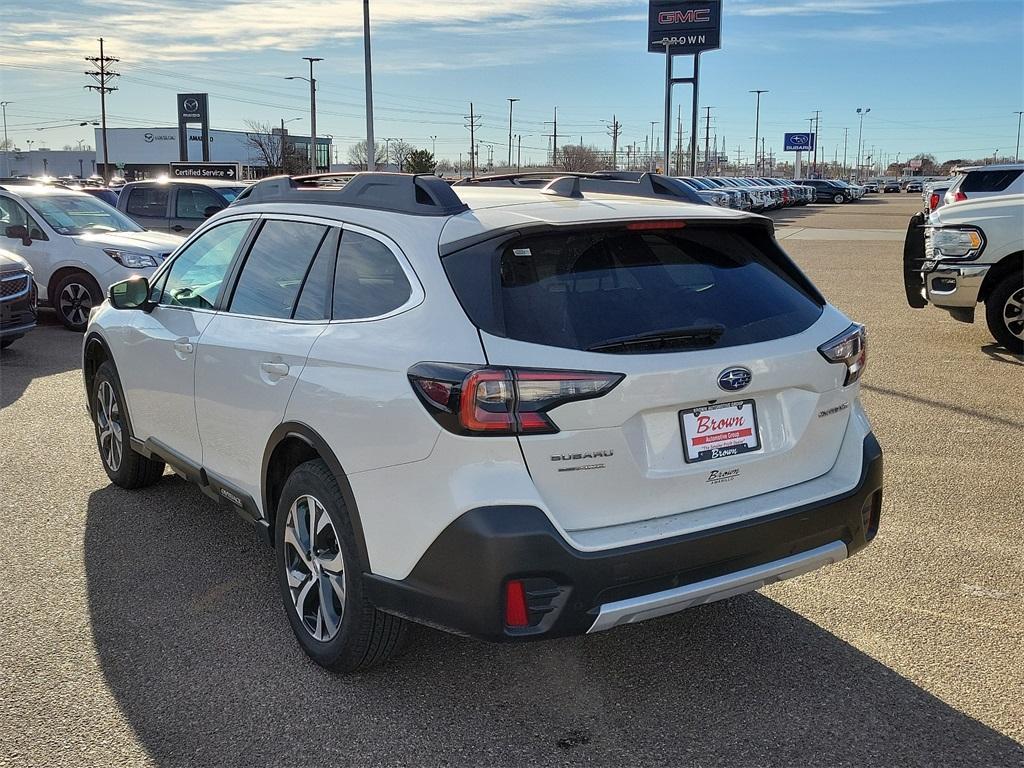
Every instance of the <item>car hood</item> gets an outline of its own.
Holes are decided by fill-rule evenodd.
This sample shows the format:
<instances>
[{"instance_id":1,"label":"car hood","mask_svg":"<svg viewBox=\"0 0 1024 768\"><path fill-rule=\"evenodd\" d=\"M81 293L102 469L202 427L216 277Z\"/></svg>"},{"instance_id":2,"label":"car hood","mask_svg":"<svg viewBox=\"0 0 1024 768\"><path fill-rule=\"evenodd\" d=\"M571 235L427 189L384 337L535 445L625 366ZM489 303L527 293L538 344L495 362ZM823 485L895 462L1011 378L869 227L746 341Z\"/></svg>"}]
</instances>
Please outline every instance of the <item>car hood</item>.
<instances>
[{"instance_id":1,"label":"car hood","mask_svg":"<svg viewBox=\"0 0 1024 768\"><path fill-rule=\"evenodd\" d=\"M11 251L0 249L0 273L27 271L31 270L26 260Z\"/></svg>"},{"instance_id":2,"label":"car hood","mask_svg":"<svg viewBox=\"0 0 1024 768\"><path fill-rule=\"evenodd\" d=\"M144 231L142 232L122 232L88 233L75 236L75 241L80 244L104 248L115 248L138 251L147 253L164 254L173 250L184 241L184 237L167 233Z\"/></svg>"}]
</instances>

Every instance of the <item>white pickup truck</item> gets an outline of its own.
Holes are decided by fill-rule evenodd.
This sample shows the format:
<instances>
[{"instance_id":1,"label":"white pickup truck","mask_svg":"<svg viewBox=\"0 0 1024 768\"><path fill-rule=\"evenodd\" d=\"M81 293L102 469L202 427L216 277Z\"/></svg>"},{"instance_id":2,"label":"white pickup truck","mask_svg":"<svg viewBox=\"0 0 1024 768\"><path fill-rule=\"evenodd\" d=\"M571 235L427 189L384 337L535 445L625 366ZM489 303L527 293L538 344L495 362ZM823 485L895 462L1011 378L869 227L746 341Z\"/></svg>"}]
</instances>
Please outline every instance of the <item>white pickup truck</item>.
<instances>
[{"instance_id":1,"label":"white pickup truck","mask_svg":"<svg viewBox=\"0 0 1024 768\"><path fill-rule=\"evenodd\" d=\"M922 213L912 218L904 247L904 278L907 300L911 307L922 308L929 303L946 310L956 319L965 322L973 322L977 303L984 303L986 320L991 333L997 342L1016 354L1024 354L1024 193L947 204L929 215Z\"/></svg>"}]
</instances>

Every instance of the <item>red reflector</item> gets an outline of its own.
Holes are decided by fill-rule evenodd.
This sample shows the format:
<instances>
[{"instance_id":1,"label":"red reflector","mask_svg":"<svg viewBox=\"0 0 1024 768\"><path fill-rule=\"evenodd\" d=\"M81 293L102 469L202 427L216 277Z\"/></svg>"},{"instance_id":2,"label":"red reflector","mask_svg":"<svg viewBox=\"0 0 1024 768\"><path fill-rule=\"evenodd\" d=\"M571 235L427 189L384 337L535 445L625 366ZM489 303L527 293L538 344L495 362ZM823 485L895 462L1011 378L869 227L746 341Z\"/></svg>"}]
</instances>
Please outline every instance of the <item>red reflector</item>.
<instances>
[{"instance_id":1,"label":"red reflector","mask_svg":"<svg viewBox=\"0 0 1024 768\"><path fill-rule=\"evenodd\" d=\"M686 227L686 222L679 220L664 220L662 221L647 221L631 222L626 224L626 230L652 230L675 229L680 229Z\"/></svg>"},{"instance_id":2,"label":"red reflector","mask_svg":"<svg viewBox=\"0 0 1024 768\"><path fill-rule=\"evenodd\" d=\"M528 626L528 614L524 586L522 581L517 580L507 582L505 600L505 623L507 627L520 628Z\"/></svg>"}]
</instances>

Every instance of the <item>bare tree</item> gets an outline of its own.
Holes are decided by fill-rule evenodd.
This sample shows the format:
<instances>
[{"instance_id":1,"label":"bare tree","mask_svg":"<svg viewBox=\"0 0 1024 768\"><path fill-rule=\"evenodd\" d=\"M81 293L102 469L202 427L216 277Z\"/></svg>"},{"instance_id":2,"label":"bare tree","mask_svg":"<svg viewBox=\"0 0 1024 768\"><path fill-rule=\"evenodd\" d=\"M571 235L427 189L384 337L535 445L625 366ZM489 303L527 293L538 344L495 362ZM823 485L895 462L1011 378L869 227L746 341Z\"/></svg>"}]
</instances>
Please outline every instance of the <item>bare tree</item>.
<instances>
[{"instance_id":1,"label":"bare tree","mask_svg":"<svg viewBox=\"0 0 1024 768\"><path fill-rule=\"evenodd\" d=\"M360 141L349 147L348 153L347 157L350 165L354 166L356 170L367 170L367 148L366 141ZM374 150L375 163L378 168L386 164L385 149L384 143L375 143Z\"/></svg>"},{"instance_id":2,"label":"bare tree","mask_svg":"<svg viewBox=\"0 0 1024 768\"><path fill-rule=\"evenodd\" d=\"M595 148L582 145L564 145L560 151L561 166L563 170L575 172L591 172L599 169L601 164L599 155Z\"/></svg>"},{"instance_id":3,"label":"bare tree","mask_svg":"<svg viewBox=\"0 0 1024 768\"><path fill-rule=\"evenodd\" d=\"M411 154L416 150L415 146L401 139L398 139L390 142L390 156L389 161L398 167L399 172L403 172Z\"/></svg>"},{"instance_id":4,"label":"bare tree","mask_svg":"<svg viewBox=\"0 0 1024 768\"><path fill-rule=\"evenodd\" d=\"M270 173L299 174L306 169L306 161L295 152L293 143L287 140L287 135L283 134L270 123L263 123L255 121L246 121L247 135L246 144L253 152L256 160L266 167Z\"/></svg>"}]
</instances>

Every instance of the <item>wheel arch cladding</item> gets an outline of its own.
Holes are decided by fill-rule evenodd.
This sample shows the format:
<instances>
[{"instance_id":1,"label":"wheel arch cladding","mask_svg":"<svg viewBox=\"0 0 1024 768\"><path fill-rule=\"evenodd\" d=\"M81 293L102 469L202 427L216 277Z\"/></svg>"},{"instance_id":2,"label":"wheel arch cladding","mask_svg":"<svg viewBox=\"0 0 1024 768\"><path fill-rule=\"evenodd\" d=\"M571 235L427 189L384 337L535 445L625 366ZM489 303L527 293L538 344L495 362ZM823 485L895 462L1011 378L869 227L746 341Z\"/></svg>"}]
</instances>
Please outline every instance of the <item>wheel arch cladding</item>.
<instances>
[{"instance_id":1,"label":"wheel arch cladding","mask_svg":"<svg viewBox=\"0 0 1024 768\"><path fill-rule=\"evenodd\" d=\"M319 459L326 463L339 487L352 525L356 545L363 565L368 567L369 560L358 510L352 489L342 466L326 442L313 428L299 422L285 422L276 427L269 440L263 457L261 491L264 517L273 531L280 496L288 477L296 467L307 461Z\"/></svg>"},{"instance_id":2,"label":"wheel arch cladding","mask_svg":"<svg viewBox=\"0 0 1024 768\"><path fill-rule=\"evenodd\" d=\"M113 365L113 358L107 345L103 338L96 333L92 333L86 339L83 352L83 375L90 412L92 414L92 404L91 395L96 374L100 366L105 362L110 361Z\"/></svg>"}]
</instances>

